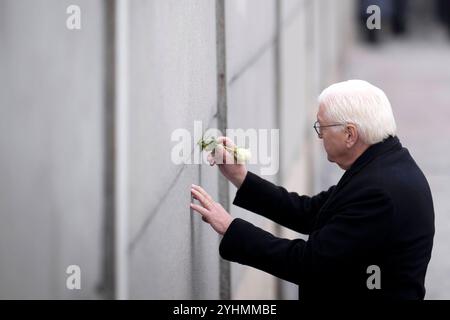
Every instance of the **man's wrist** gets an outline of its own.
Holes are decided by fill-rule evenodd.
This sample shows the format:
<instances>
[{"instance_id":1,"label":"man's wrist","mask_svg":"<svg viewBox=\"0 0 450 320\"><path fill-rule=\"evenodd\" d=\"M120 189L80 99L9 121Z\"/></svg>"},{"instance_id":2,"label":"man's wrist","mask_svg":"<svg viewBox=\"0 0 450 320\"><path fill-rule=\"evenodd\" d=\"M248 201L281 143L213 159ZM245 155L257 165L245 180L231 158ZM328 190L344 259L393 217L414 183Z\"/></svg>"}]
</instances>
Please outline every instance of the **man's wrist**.
<instances>
[{"instance_id":1,"label":"man's wrist","mask_svg":"<svg viewBox=\"0 0 450 320\"><path fill-rule=\"evenodd\" d=\"M227 222L223 231L221 234L222 236L226 233L229 228L231 224L235 218L230 216L230 218Z\"/></svg>"},{"instance_id":2,"label":"man's wrist","mask_svg":"<svg viewBox=\"0 0 450 320\"><path fill-rule=\"evenodd\" d=\"M245 179L248 172L246 168L245 171L237 177L233 183L237 189L239 189L243 183Z\"/></svg>"}]
</instances>

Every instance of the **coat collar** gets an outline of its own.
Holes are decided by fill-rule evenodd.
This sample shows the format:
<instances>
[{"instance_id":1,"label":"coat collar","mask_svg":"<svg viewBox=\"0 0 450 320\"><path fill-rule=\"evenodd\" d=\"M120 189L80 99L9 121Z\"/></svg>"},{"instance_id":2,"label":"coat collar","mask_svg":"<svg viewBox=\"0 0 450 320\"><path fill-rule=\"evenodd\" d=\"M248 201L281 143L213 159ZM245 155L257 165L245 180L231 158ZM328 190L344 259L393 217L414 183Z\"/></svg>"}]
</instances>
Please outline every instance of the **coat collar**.
<instances>
[{"instance_id":1,"label":"coat collar","mask_svg":"<svg viewBox=\"0 0 450 320\"><path fill-rule=\"evenodd\" d=\"M339 181L336 189L340 188L344 184L355 174L377 157L392 150L401 150L402 146L397 136L389 136L389 137L378 143L372 145L363 152L355 161L348 170L346 170L344 174Z\"/></svg>"},{"instance_id":2,"label":"coat collar","mask_svg":"<svg viewBox=\"0 0 450 320\"><path fill-rule=\"evenodd\" d=\"M373 160L383 154L388 152L392 150L400 150L402 146L398 138L394 136L390 136L382 141L373 145L372 145L361 154L348 170L346 170L344 174L339 181L329 198L326 202L322 208L322 210L329 206L336 194L351 178L353 176Z\"/></svg>"},{"instance_id":3,"label":"coat collar","mask_svg":"<svg viewBox=\"0 0 450 320\"><path fill-rule=\"evenodd\" d=\"M355 171L359 171L363 167L377 157L391 150L396 149L401 149L402 146L397 136L390 136L382 141L373 145L368 148L360 155L346 172L350 172L351 173Z\"/></svg>"}]
</instances>

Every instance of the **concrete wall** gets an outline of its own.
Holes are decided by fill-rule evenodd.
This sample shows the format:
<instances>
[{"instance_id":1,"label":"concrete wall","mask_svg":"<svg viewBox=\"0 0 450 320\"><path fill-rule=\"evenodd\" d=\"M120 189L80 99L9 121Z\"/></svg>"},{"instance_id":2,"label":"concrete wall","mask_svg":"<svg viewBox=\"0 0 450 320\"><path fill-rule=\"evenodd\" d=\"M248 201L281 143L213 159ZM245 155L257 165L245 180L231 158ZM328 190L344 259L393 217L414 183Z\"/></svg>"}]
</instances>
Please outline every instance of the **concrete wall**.
<instances>
[{"instance_id":1,"label":"concrete wall","mask_svg":"<svg viewBox=\"0 0 450 320\"><path fill-rule=\"evenodd\" d=\"M226 1L226 24L228 95L228 127L236 129L272 129L277 128L276 91L276 79L274 40L276 32L276 1L270 0L263 0L243 1ZM233 298L248 298L252 297L271 298L274 294L274 278L267 274L238 264L232 264L231 275L231 289ZM230 213L261 226L269 224L263 218L232 205ZM248 169L260 175L261 165L248 165ZM250 287L244 280L246 276L254 279ZM230 195L230 202L234 198L236 190L233 186ZM264 177L269 180L276 180L276 175ZM257 150L253 149L252 154L258 157ZM254 283L258 283L265 288L255 287Z\"/></svg>"},{"instance_id":2,"label":"concrete wall","mask_svg":"<svg viewBox=\"0 0 450 320\"><path fill-rule=\"evenodd\" d=\"M207 298L219 298L218 236L211 228L189 210L190 196L190 184L201 184L216 200L218 194L217 171L205 165L175 165L170 158L172 146L171 135L174 130L184 128L193 133L194 121L202 121L205 130L209 127L216 127L217 94L215 1L182 1L130 1L130 125L129 184L130 206L129 210L130 228L129 274L130 282L130 298L198 299Z\"/></svg>"},{"instance_id":3,"label":"concrete wall","mask_svg":"<svg viewBox=\"0 0 450 320\"><path fill-rule=\"evenodd\" d=\"M65 26L66 17L65 10L73 1L44 1L6 0L0 2L0 104L1 108L0 125L0 218L0 298L101 298L103 246L103 114L105 106L105 39L104 13L101 1L77 1L86 12L83 29L76 33L69 32ZM82 270L82 291L66 289L66 267L72 264L79 265Z\"/></svg>"},{"instance_id":4,"label":"concrete wall","mask_svg":"<svg viewBox=\"0 0 450 320\"><path fill-rule=\"evenodd\" d=\"M344 49L342 36L347 32L336 32L336 23L349 10L351 1L341 1L348 6L340 10L328 0L187 0L135 0L126 2L128 25L124 35L127 60L123 65L113 49L122 44L119 36L122 26L116 17L118 1L5 0L0 3L0 107L0 145L2 155L0 159L0 211L3 223L0 231L0 298L117 298L118 282L126 285L121 297L137 299L297 298L296 287L257 270L221 260L218 253L219 236L190 209L190 183L200 184L232 213L281 236L294 237L298 235L276 226L267 220L231 205L236 190L219 176L217 168L206 165L174 163L171 158L173 131L184 128L193 134L195 121L201 121L204 128L280 129L280 171L265 178L302 193L312 193L313 152L309 151L315 145L312 127L315 115L315 98L320 87L332 79ZM125 101L126 113L125 185L117 185L119 147L116 134L119 120L114 99L121 85L116 70L125 70L128 77ZM65 26L67 6L75 3L82 8L82 30L70 32ZM75 263L82 268L82 290L66 290L65 267ZM126 190L125 225L117 225L117 189ZM125 247L124 270L117 267L117 248ZM262 165L249 165L250 170L259 173ZM122 228L127 236L123 243L117 232ZM193 137L189 153L196 154Z\"/></svg>"}]
</instances>

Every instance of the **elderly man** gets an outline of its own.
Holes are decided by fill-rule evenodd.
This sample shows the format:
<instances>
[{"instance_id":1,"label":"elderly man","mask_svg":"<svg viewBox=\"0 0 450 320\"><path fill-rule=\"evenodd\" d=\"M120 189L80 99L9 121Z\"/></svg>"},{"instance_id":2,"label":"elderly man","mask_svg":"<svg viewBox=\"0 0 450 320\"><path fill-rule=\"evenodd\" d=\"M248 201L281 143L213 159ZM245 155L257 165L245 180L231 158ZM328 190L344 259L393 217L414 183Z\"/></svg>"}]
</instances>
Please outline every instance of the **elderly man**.
<instances>
[{"instance_id":1,"label":"elderly man","mask_svg":"<svg viewBox=\"0 0 450 320\"><path fill-rule=\"evenodd\" d=\"M219 249L221 256L225 259L254 267L299 285L299 298L305 299L423 299L425 294L424 280L432 249L434 232L434 212L431 193L426 179L406 148L402 146L396 135L396 126L390 103L382 90L364 81L351 80L335 84L324 90L319 98L319 107L314 127L325 148L329 161L336 163L345 172L337 184L314 196L301 196L269 182L246 170L245 165L233 163L233 158L221 147L216 147L214 155L208 155L211 165L217 164L222 174L238 188L233 204L261 215L297 232L309 235L307 242L301 239L290 240L278 238L246 221L239 218L233 218L200 187L192 185L191 193L201 204L190 204L219 234L223 235ZM221 141L227 145L232 145L232 140L222 136ZM225 163L219 165L218 157L225 157Z\"/></svg>"}]
</instances>

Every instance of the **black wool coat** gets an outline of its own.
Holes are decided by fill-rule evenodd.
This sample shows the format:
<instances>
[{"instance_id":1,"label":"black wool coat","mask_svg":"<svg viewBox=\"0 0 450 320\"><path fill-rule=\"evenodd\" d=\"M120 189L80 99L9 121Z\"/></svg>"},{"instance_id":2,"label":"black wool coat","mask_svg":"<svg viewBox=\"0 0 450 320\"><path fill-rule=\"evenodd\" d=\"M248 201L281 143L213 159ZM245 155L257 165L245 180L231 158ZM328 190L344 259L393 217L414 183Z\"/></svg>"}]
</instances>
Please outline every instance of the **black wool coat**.
<instances>
[{"instance_id":1,"label":"black wool coat","mask_svg":"<svg viewBox=\"0 0 450 320\"><path fill-rule=\"evenodd\" d=\"M249 170L232 203L261 215L297 232L309 235L308 240L297 239L293 240L278 238L240 218L234 219L221 240L219 251L222 258L262 270L282 279L298 284L300 300L341 299L423 299L425 294L424 281L432 250L434 233L434 212L431 192L426 179L406 148L402 147L398 137L391 137L369 147L342 176L338 184L312 197L298 195L259 177Z\"/></svg>"}]
</instances>

